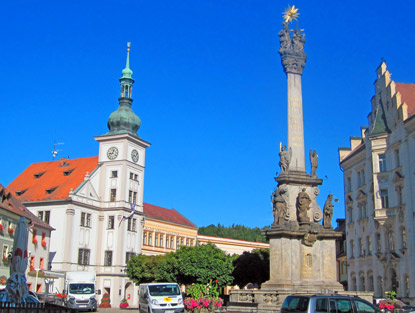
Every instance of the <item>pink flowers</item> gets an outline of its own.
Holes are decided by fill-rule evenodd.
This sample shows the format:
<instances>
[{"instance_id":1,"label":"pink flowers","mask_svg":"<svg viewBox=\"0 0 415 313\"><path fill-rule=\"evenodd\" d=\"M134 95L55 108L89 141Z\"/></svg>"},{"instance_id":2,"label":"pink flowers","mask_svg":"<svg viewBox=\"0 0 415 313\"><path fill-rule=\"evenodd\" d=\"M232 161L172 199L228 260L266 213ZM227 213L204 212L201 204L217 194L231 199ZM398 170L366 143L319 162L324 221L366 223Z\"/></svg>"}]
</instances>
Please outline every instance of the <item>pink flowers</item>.
<instances>
[{"instance_id":1,"label":"pink flowers","mask_svg":"<svg viewBox=\"0 0 415 313\"><path fill-rule=\"evenodd\" d=\"M204 308L211 312L221 307L222 307L223 301L220 297L216 299L204 297L201 297L197 299L189 298L184 299L184 304L187 310L193 311Z\"/></svg>"},{"instance_id":2,"label":"pink flowers","mask_svg":"<svg viewBox=\"0 0 415 313\"><path fill-rule=\"evenodd\" d=\"M389 311L393 311L395 307L394 302L393 304L393 300L389 299L384 299L386 300L382 300L379 304L379 309L385 309Z\"/></svg>"}]
</instances>

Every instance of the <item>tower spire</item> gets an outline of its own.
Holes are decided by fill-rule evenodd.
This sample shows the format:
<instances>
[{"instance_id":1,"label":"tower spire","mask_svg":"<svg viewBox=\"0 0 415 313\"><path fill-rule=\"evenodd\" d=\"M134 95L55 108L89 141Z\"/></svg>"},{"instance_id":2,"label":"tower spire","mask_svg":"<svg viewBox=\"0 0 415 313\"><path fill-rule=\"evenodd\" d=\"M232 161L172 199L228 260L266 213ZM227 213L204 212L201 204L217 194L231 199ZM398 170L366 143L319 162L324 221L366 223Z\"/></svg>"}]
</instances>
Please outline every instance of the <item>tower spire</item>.
<instances>
[{"instance_id":1,"label":"tower spire","mask_svg":"<svg viewBox=\"0 0 415 313\"><path fill-rule=\"evenodd\" d=\"M107 125L108 125L109 131L106 135L120 134L125 133L129 133L134 136L139 137L137 132L141 125L141 121L137 115L132 111L131 107L133 99L132 98L132 87L134 80L132 77L133 72L130 68L129 61L130 48L131 44L129 41L127 44L127 52L126 65L122 72L122 77L119 79L120 83L120 91L119 106L117 110L110 115Z\"/></svg>"}]
</instances>

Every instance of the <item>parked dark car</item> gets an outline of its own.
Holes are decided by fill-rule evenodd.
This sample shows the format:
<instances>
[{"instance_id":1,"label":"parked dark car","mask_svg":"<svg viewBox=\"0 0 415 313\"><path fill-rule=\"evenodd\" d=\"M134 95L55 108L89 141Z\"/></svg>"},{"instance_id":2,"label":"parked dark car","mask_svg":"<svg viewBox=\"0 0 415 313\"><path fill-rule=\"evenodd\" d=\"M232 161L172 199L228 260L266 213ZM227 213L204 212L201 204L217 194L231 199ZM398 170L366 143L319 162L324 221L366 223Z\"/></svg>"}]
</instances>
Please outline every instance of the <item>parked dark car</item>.
<instances>
[{"instance_id":1,"label":"parked dark car","mask_svg":"<svg viewBox=\"0 0 415 313\"><path fill-rule=\"evenodd\" d=\"M290 295L285 300L281 309L281 313L382 313L378 308L369 302L356 296L324 295Z\"/></svg>"}]
</instances>

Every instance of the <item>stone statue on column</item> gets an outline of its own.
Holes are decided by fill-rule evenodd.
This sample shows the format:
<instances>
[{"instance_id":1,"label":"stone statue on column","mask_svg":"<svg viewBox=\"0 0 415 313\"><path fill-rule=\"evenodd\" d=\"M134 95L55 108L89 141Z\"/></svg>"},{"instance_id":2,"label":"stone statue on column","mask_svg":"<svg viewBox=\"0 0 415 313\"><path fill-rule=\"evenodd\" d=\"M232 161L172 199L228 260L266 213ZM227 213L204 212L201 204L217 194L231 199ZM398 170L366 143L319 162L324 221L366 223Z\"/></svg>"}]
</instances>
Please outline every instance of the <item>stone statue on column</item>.
<instances>
[{"instance_id":1,"label":"stone statue on column","mask_svg":"<svg viewBox=\"0 0 415 313\"><path fill-rule=\"evenodd\" d=\"M287 190L287 186L281 184L275 192L271 193L271 201L273 205L273 211L274 221L273 226L281 225L285 223L289 218L289 213L287 203L283 196L283 195Z\"/></svg>"},{"instance_id":2,"label":"stone statue on column","mask_svg":"<svg viewBox=\"0 0 415 313\"><path fill-rule=\"evenodd\" d=\"M287 148L284 144L281 148L279 153L280 159L279 165L281 169L281 172L284 172L288 170L291 159L292 153L291 147L287 152Z\"/></svg>"},{"instance_id":3,"label":"stone statue on column","mask_svg":"<svg viewBox=\"0 0 415 313\"><path fill-rule=\"evenodd\" d=\"M316 177L317 177L316 171L318 166L318 156L315 149L314 151L310 150L310 154L311 170L311 177L315 178Z\"/></svg>"},{"instance_id":4,"label":"stone statue on column","mask_svg":"<svg viewBox=\"0 0 415 313\"><path fill-rule=\"evenodd\" d=\"M311 201L312 201L310 197L306 191L306 188L302 188L302 191L298 194L296 202L297 214L297 219L300 224L303 224L310 223L310 219L308 216L308 211L310 208Z\"/></svg>"},{"instance_id":5,"label":"stone statue on column","mask_svg":"<svg viewBox=\"0 0 415 313\"><path fill-rule=\"evenodd\" d=\"M324 206L324 210L323 225L324 228L332 228L331 221L332 223L333 211L334 205L332 204L333 196L332 194L329 194Z\"/></svg>"}]
</instances>

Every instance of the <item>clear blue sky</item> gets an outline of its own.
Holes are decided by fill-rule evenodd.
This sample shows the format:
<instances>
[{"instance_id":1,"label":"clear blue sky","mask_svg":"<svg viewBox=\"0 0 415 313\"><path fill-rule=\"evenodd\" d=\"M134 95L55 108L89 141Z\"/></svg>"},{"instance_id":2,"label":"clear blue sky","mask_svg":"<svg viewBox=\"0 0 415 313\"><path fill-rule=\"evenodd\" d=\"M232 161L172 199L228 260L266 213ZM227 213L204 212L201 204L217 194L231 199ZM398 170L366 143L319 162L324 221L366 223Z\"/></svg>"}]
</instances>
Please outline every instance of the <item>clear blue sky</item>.
<instances>
[{"instance_id":1,"label":"clear blue sky","mask_svg":"<svg viewBox=\"0 0 415 313\"><path fill-rule=\"evenodd\" d=\"M199 226L219 223L229 225L233 223L261 227L272 223L270 194L276 184L274 178L278 165L278 145L287 140L286 81L278 53L278 33L281 28L282 12L291 3L300 9L300 27L305 30L308 59L303 75L303 98L306 153L312 148L317 150L320 164L317 173L324 181L319 198L321 208L329 192L341 200L335 207L335 218L344 216L343 182L338 160L338 147L349 145L349 136L359 136L361 126L366 125L377 67L384 56L395 81L415 82L414 1L364 1L298 1L294 2L257 0L109 1L3 1L0 7L0 27L1 31L0 68L1 124L0 183L6 186L31 163L51 160L54 140L64 143L58 156L75 158L98 155L98 145L92 137L107 132L107 118L118 107L119 79L125 63L125 48L127 40L132 42L130 65L134 73L133 111L143 120L139 135L153 144L147 151L144 196L146 202L169 208L175 208Z\"/></svg>"}]
</instances>

